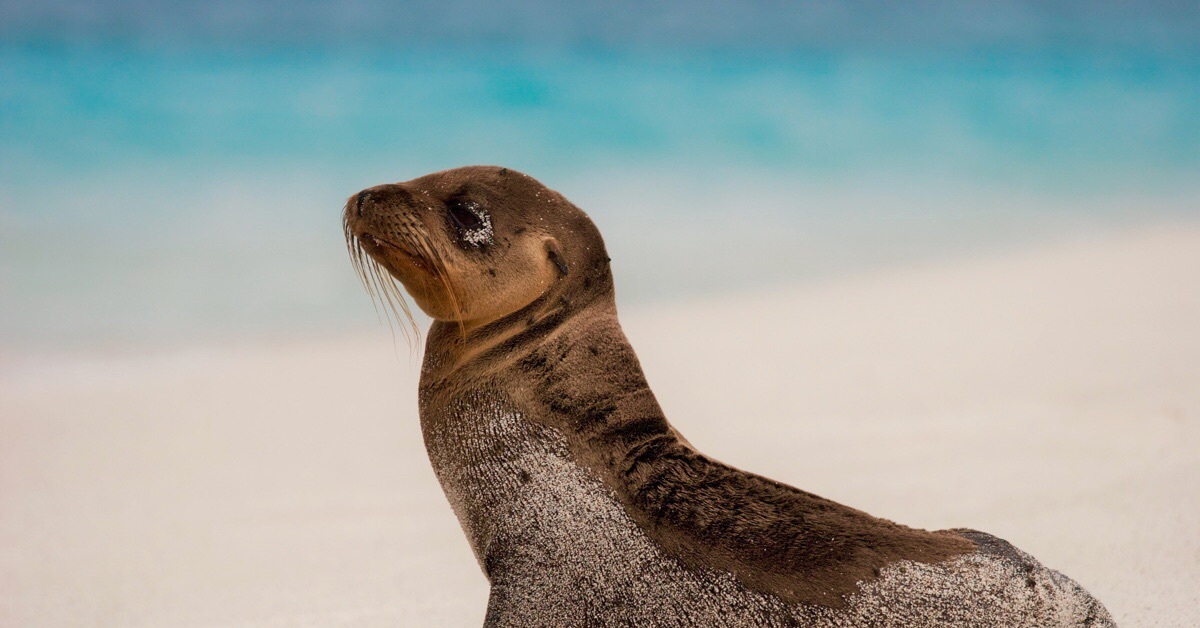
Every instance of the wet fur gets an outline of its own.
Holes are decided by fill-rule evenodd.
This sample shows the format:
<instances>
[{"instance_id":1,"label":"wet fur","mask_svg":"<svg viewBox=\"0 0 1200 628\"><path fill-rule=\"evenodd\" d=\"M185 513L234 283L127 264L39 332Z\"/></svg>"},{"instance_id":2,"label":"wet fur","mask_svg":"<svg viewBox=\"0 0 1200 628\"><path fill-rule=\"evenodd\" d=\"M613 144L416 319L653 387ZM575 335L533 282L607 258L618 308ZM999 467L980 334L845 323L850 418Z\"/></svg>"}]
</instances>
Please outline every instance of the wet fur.
<instances>
[{"instance_id":1,"label":"wet fur","mask_svg":"<svg viewBox=\"0 0 1200 628\"><path fill-rule=\"evenodd\" d=\"M496 319L469 328L452 316L435 321L430 331L421 381L421 417L432 460L497 595L512 597L510 589L498 586L529 566L515 559L539 539L524 539L526 545L501 542L504 514L520 510L518 501L498 509L483 503L516 495L533 476L528 468L561 458L582 474L568 485L604 496L591 510L602 509L607 498L665 560L700 578L731 578L737 589L797 609L828 609L817 613L856 612L870 584L902 565L960 565L964 559L1016 565L1003 540L970 531L929 532L908 528L708 458L691 447L667 422L618 323L608 257L600 233L581 210L529 177L501 168L476 167L438 173L404 184L371 188L379 206L356 217L348 202L345 230L362 275L375 280L376 292L396 297L377 270L380 266L399 277L411 291L441 285L451 313L488 294L486 287L516 240L545 237L544 260L555 281L531 302L515 304ZM490 207L497 230L494 249L454 248L453 232L417 209L465 193ZM515 421L559 445L544 445L539 462L513 463L510 454L530 444L501 438L466 447L467 427L488 434L489 415ZM398 268L379 247L367 248L377 267L364 261L362 242L382 234L421 259L428 277L413 277L413 268ZM467 399L492 398L488 409L463 410ZM455 273L469 272L476 288L463 288ZM1102 626L1107 617L1098 603L1090 621ZM571 557L541 557L543 570ZM467 487L454 483L473 474L485 479ZM771 611L776 618L807 616L799 611ZM536 604L527 596L504 604ZM1038 564L1038 582L1052 580Z\"/></svg>"}]
</instances>

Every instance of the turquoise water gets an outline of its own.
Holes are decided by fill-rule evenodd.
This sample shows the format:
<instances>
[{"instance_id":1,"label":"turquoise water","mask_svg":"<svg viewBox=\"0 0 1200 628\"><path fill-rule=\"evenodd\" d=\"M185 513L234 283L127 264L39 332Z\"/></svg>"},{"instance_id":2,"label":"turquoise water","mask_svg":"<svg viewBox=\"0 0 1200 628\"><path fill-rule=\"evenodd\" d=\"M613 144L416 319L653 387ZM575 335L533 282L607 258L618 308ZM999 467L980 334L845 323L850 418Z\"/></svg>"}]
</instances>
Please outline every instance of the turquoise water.
<instances>
[{"instance_id":1,"label":"turquoise water","mask_svg":"<svg viewBox=\"0 0 1200 628\"><path fill-rule=\"evenodd\" d=\"M286 162L355 173L379 159L418 169L478 161L511 161L555 175L634 161L660 166L733 164L823 176L877 169L1046 186L1158 185L1191 172L1200 162L1200 58L1165 55L996 54L952 55L668 53L464 51L429 49L347 54L325 50L224 52L92 48L10 47L0 49L3 83L0 131L6 188L16 187L12 175L96 174L168 161L218 164L230 159L263 168Z\"/></svg>"},{"instance_id":2,"label":"turquoise water","mask_svg":"<svg viewBox=\"0 0 1200 628\"><path fill-rule=\"evenodd\" d=\"M591 213L609 238L623 302L671 298L740 286L771 284L932 256L965 254L995 245L1084 230L1200 216L1200 59L1185 50L1109 49L1085 52L1055 49L876 51L861 49L766 50L685 48L445 46L434 43L403 47L141 45L134 43L0 42L0 344L16 350L300 334L374 324L374 315L344 259L337 216L343 199L362 187L468 163L497 163L524 170L563 192Z\"/></svg>"}]
</instances>

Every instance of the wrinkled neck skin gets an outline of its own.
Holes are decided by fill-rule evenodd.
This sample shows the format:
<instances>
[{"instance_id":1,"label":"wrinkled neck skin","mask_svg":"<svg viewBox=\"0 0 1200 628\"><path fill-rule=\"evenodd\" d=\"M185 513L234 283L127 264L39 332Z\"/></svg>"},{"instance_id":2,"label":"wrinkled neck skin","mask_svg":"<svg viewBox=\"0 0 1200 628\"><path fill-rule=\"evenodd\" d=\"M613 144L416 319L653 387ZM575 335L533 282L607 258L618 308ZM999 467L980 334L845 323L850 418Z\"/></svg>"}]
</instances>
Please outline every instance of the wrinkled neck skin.
<instances>
[{"instance_id":1,"label":"wrinkled neck skin","mask_svg":"<svg viewBox=\"0 0 1200 628\"><path fill-rule=\"evenodd\" d=\"M611 292L588 303L570 303L552 290L528 306L502 320L465 332L453 322L436 321L430 329L420 383L420 418L427 449L439 479L481 565L491 578L498 566L488 555L512 528L537 525L529 519L561 517L565 506L536 509L524 508L528 501L587 493L564 510L596 502L598 510L609 510L618 504L593 466L618 463L624 454L605 450L603 434L615 416L637 416L648 420L644 438L676 438L650 390L619 325Z\"/></svg>"}]
</instances>

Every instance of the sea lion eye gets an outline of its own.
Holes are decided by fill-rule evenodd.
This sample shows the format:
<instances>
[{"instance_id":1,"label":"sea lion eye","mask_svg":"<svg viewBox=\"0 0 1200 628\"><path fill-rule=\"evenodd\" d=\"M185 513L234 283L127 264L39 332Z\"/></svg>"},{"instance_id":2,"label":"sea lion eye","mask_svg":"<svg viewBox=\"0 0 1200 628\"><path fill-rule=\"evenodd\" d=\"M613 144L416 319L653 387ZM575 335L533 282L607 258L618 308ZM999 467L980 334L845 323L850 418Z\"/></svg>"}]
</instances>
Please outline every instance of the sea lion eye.
<instances>
[{"instance_id":1,"label":"sea lion eye","mask_svg":"<svg viewBox=\"0 0 1200 628\"><path fill-rule=\"evenodd\" d=\"M479 228L482 224L481 211L475 203L467 202L454 202L449 205L450 216L459 228L469 230Z\"/></svg>"},{"instance_id":2,"label":"sea lion eye","mask_svg":"<svg viewBox=\"0 0 1200 628\"><path fill-rule=\"evenodd\" d=\"M485 244L491 244L493 240L493 232L490 216L479 204L472 201L451 201L447 207L451 221L457 228L462 242L473 247L479 247Z\"/></svg>"}]
</instances>

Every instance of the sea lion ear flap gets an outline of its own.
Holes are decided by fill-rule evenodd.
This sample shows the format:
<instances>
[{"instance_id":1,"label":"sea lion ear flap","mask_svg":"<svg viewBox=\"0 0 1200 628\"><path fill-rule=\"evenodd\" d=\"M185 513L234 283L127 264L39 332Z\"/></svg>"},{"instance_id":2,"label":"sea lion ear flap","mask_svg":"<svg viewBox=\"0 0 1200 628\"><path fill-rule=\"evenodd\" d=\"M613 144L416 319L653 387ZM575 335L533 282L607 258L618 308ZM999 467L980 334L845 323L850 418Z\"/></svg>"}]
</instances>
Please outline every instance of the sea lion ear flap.
<instances>
[{"instance_id":1,"label":"sea lion ear flap","mask_svg":"<svg viewBox=\"0 0 1200 628\"><path fill-rule=\"evenodd\" d=\"M568 275L569 268L563 255L559 244L555 238L550 238L544 241L545 249L549 258L555 265L563 277Z\"/></svg>"}]
</instances>

